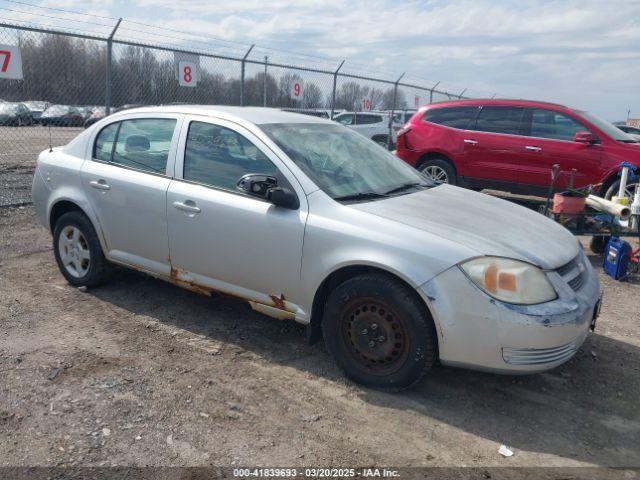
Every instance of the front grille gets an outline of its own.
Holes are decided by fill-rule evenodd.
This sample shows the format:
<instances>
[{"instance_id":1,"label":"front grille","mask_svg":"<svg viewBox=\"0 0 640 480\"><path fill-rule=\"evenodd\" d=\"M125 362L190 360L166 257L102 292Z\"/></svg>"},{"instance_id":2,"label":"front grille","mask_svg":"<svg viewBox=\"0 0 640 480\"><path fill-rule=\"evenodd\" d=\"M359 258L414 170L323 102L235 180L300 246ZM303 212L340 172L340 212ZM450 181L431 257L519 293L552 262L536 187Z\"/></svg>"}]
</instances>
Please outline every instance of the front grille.
<instances>
[{"instance_id":1,"label":"front grille","mask_svg":"<svg viewBox=\"0 0 640 480\"><path fill-rule=\"evenodd\" d=\"M502 354L504 361L509 364L516 365L536 365L549 364L567 360L573 356L577 351L582 341L575 341L564 345L556 347L541 349L520 349L503 347Z\"/></svg>"},{"instance_id":2,"label":"front grille","mask_svg":"<svg viewBox=\"0 0 640 480\"><path fill-rule=\"evenodd\" d=\"M583 254L580 254L566 264L556 269L556 271L570 287L575 291L580 290L585 284L587 277L587 269L584 263L585 261Z\"/></svg>"}]
</instances>

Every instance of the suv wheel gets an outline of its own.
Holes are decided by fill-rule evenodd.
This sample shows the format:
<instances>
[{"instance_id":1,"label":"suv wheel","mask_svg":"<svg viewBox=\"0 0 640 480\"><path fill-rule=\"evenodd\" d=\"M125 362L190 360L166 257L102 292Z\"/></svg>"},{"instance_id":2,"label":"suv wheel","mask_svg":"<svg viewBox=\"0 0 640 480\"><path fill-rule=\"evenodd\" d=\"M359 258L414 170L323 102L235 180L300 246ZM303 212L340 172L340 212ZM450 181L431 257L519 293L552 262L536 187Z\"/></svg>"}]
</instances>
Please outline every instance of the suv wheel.
<instances>
[{"instance_id":1,"label":"suv wheel","mask_svg":"<svg viewBox=\"0 0 640 480\"><path fill-rule=\"evenodd\" d=\"M54 255L59 268L68 283L75 287L85 286L90 287L96 286L104 280L106 274L107 264L96 233L89 219L82 213L74 211L62 215L57 221L54 229L53 242Z\"/></svg>"},{"instance_id":2,"label":"suv wheel","mask_svg":"<svg viewBox=\"0 0 640 480\"><path fill-rule=\"evenodd\" d=\"M620 180L616 180L605 192L604 199L611 200L613 196L617 196L620 184ZM628 183L625 191L625 195L629 200L629 204L633 202L633 198L636 190L640 187L640 183Z\"/></svg>"},{"instance_id":3,"label":"suv wheel","mask_svg":"<svg viewBox=\"0 0 640 480\"><path fill-rule=\"evenodd\" d=\"M443 184L443 183L455 185L457 180L455 171L449 162L445 160L435 158L437 159L431 159L424 162L418 167L418 171L426 178L437 184Z\"/></svg>"},{"instance_id":4,"label":"suv wheel","mask_svg":"<svg viewBox=\"0 0 640 480\"><path fill-rule=\"evenodd\" d=\"M411 387L430 369L437 359L437 339L434 325L423 304L413 291L396 279L380 274L366 274L349 279L340 285L330 294L326 304L322 327L327 348L348 377L364 385L385 390L397 391Z\"/></svg>"}]
</instances>

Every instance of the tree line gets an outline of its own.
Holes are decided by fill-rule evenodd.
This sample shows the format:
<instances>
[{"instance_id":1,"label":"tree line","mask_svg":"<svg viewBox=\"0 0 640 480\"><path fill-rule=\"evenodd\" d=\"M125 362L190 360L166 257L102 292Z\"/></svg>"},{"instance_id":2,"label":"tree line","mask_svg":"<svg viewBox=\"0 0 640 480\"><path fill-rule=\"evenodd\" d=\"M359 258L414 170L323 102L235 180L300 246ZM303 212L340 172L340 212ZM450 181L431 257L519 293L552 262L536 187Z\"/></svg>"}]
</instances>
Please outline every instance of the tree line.
<instances>
[{"instance_id":1,"label":"tree line","mask_svg":"<svg viewBox=\"0 0 640 480\"><path fill-rule=\"evenodd\" d=\"M0 99L11 101L39 100L57 104L80 105L104 105L106 84L106 43L52 34L29 35L26 39L21 33L20 44L23 67L23 80L0 80ZM179 87L173 58L162 58L167 52L152 49L114 44L111 73L111 106L130 104L162 104L178 102L203 104L240 105L240 62L236 62L229 71L237 66L238 75L230 75L201 67L199 80L196 87ZM325 88L295 72L276 67L268 67L267 73L262 72L246 77L244 91L245 105L262 106L266 100L266 106L288 108L331 108L333 77L328 73ZM361 110L363 98L370 100L372 109L390 110L393 105L393 87L377 88L338 77L334 109ZM293 81L303 82L302 99L297 101L289 96ZM407 103L403 92L398 90L395 109L407 108Z\"/></svg>"}]
</instances>

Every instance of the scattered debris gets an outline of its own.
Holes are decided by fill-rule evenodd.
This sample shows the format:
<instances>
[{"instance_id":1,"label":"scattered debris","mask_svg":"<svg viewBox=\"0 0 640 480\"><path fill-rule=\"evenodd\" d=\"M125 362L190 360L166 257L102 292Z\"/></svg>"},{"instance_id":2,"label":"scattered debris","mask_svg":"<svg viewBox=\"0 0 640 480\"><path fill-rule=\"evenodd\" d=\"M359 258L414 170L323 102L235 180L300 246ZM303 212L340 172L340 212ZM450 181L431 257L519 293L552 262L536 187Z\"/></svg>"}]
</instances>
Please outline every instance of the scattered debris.
<instances>
[{"instance_id":1,"label":"scattered debris","mask_svg":"<svg viewBox=\"0 0 640 480\"><path fill-rule=\"evenodd\" d=\"M201 412L200 411L199 416L205 418L209 418L210 416L210 415L204 412Z\"/></svg>"},{"instance_id":2,"label":"scattered debris","mask_svg":"<svg viewBox=\"0 0 640 480\"><path fill-rule=\"evenodd\" d=\"M87 286L81 286L76 288L81 292L87 292L88 289Z\"/></svg>"},{"instance_id":3,"label":"scattered debris","mask_svg":"<svg viewBox=\"0 0 640 480\"><path fill-rule=\"evenodd\" d=\"M315 415L311 415L305 416L302 417L302 421L309 423L312 423L320 420L321 416L322 415L316 414Z\"/></svg>"},{"instance_id":4,"label":"scattered debris","mask_svg":"<svg viewBox=\"0 0 640 480\"><path fill-rule=\"evenodd\" d=\"M173 445L174 443L173 439L173 435L171 434L166 437L166 443L169 445Z\"/></svg>"},{"instance_id":5,"label":"scattered debris","mask_svg":"<svg viewBox=\"0 0 640 480\"><path fill-rule=\"evenodd\" d=\"M49 381L50 380L53 380L60 374L61 370L61 368L55 367L54 369L53 367L48 376Z\"/></svg>"},{"instance_id":6,"label":"scattered debris","mask_svg":"<svg viewBox=\"0 0 640 480\"><path fill-rule=\"evenodd\" d=\"M102 430L102 432L103 436L107 437L108 436L111 434L111 430L109 428L105 427Z\"/></svg>"},{"instance_id":7,"label":"scattered debris","mask_svg":"<svg viewBox=\"0 0 640 480\"><path fill-rule=\"evenodd\" d=\"M514 452L505 445L501 445L498 451L504 457L510 457L514 455Z\"/></svg>"}]
</instances>

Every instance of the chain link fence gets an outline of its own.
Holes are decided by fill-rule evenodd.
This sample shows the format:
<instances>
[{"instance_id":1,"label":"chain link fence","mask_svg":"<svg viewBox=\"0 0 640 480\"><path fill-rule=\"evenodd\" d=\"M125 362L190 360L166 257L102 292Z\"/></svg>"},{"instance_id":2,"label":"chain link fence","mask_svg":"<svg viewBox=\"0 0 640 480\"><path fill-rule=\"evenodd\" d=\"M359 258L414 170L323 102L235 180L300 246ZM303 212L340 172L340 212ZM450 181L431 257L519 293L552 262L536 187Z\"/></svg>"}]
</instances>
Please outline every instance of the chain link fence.
<instances>
[{"instance_id":1,"label":"chain link fence","mask_svg":"<svg viewBox=\"0 0 640 480\"><path fill-rule=\"evenodd\" d=\"M438 100L463 97L428 86L404 82L401 78L389 79L368 77L352 67L343 69L341 65L307 66L296 64L280 52L251 47L247 51L238 50L232 54L219 54L212 49L182 48L117 36L119 20L109 35L95 35L0 22L0 45L17 46L21 52L23 77L18 80L0 78L0 207L24 204L30 202L30 185L37 155L47 147L67 144L93 120L125 106L182 103L259 106L314 111L329 118L338 111L380 110L396 112L408 117L418 106Z\"/></svg>"}]
</instances>

